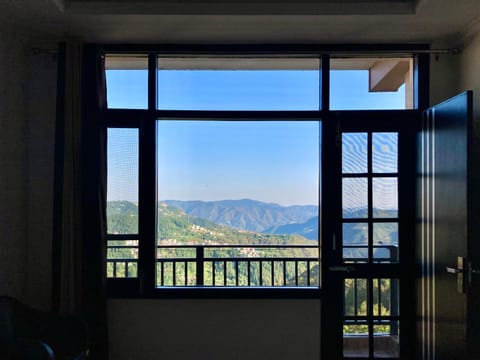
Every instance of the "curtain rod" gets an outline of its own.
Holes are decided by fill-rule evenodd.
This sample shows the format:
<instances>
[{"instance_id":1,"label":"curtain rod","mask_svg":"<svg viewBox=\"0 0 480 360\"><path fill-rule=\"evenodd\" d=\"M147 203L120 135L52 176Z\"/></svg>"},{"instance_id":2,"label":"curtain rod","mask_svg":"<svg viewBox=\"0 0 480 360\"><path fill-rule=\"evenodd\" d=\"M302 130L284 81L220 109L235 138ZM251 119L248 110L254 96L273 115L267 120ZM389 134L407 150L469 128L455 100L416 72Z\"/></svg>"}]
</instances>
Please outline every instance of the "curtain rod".
<instances>
[{"instance_id":1,"label":"curtain rod","mask_svg":"<svg viewBox=\"0 0 480 360\"><path fill-rule=\"evenodd\" d=\"M321 53L335 56L342 55L348 56L351 55L359 56L376 54L381 55L405 55L420 54L443 55L457 55L461 53L461 50L457 48L453 48L449 49L419 49L411 50L407 49L397 50L379 50L357 51L353 50L337 51L326 51Z\"/></svg>"}]
</instances>

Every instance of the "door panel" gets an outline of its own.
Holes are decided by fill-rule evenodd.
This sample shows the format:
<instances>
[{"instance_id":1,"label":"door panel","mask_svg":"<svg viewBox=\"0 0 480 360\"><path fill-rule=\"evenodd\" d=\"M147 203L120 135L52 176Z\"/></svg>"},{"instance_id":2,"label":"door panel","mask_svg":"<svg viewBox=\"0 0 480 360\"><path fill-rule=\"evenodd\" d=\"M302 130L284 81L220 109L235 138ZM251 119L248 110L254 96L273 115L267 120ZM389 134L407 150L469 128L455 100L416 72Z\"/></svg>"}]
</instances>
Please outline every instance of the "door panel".
<instances>
[{"instance_id":1,"label":"door panel","mask_svg":"<svg viewBox=\"0 0 480 360\"><path fill-rule=\"evenodd\" d=\"M418 232L420 243L418 251L422 272L418 288L420 321L418 327L420 342L419 358L427 360L434 359L468 359L467 350L467 325L469 293L467 263L468 256L469 228L475 224L470 223L468 207L474 200L469 193L470 178L472 168L469 164L470 156L472 121L471 111L472 93L466 92L431 108L424 115L421 133L419 137L419 197L418 205L420 218Z\"/></svg>"},{"instance_id":2,"label":"door panel","mask_svg":"<svg viewBox=\"0 0 480 360\"><path fill-rule=\"evenodd\" d=\"M326 256L325 291L323 318L331 320L323 327L330 333L324 337L325 349L335 349L323 357L330 359L365 359L388 358L392 359L411 358L412 351L410 334L414 333L412 318L414 314L412 305L413 293L411 289L413 269L412 263L413 225L413 209L414 158L409 150L414 138L417 113L366 112L362 113L336 113L336 155L332 157L337 162L329 168L333 184L340 184L339 189L326 193L324 199L331 200L332 223L325 226L332 233L326 233L324 239L333 239L321 245ZM342 332L330 332L341 328Z\"/></svg>"}]
</instances>

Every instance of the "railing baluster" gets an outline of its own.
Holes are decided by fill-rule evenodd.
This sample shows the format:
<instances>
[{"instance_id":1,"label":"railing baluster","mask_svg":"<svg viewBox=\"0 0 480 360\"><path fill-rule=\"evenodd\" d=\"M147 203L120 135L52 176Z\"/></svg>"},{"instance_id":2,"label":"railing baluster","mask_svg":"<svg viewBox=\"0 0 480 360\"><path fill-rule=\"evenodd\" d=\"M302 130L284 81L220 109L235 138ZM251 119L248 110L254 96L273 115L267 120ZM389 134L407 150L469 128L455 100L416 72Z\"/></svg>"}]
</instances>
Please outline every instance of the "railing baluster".
<instances>
[{"instance_id":1,"label":"railing baluster","mask_svg":"<svg viewBox=\"0 0 480 360\"><path fill-rule=\"evenodd\" d=\"M251 286L251 262L249 259L247 262L247 286Z\"/></svg>"},{"instance_id":2,"label":"railing baluster","mask_svg":"<svg viewBox=\"0 0 480 360\"><path fill-rule=\"evenodd\" d=\"M295 260L295 286L298 286L298 260Z\"/></svg>"},{"instance_id":3,"label":"railing baluster","mask_svg":"<svg viewBox=\"0 0 480 360\"><path fill-rule=\"evenodd\" d=\"M223 265L224 277L223 275L224 281L224 286L227 286L227 264L226 260L223 261Z\"/></svg>"},{"instance_id":4,"label":"railing baluster","mask_svg":"<svg viewBox=\"0 0 480 360\"><path fill-rule=\"evenodd\" d=\"M286 279L286 262L284 259L283 264L283 286L287 286Z\"/></svg>"},{"instance_id":5,"label":"railing baluster","mask_svg":"<svg viewBox=\"0 0 480 360\"><path fill-rule=\"evenodd\" d=\"M173 286L176 286L176 263L175 259L172 263L173 277Z\"/></svg>"},{"instance_id":6,"label":"railing baluster","mask_svg":"<svg viewBox=\"0 0 480 360\"><path fill-rule=\"evenodd\" d=\"M184 286L187 286L188 282L188 263L186 260L184 263Z\"/></svg>"},{"instance_id":7,"label":"railing baluster","mask_svg":"<svg viewBox=\"0 0 480 360\"><path fill-rule=\"evenodd\" d=\"M235 283L238 288L239 284L239 262L237 261L234 262L235 268L234 266L235 276Z\"/></svg>"},{"instance_id":8,"label":"railing baluster","mask_svg":"<svg viewBox=\"0 0 480 360\"><path fill-rule=\"evenodd\" d=\"M381 279L377 279L377 283L378 299L378 315L381 316L382 314L382 308L381 303L382 305L381 298Z\"/></svg>"},{"instance_id":9,"label":"railing baluster","mask_svg":"<svg viewBox=\"0 0 480 360\"><path fill-rule=\"evenodd\" d=\"M124 262L125 270L125 278L128 278L128 261L126 261Z\"/></svg>"},{"instance_id":10,"label":"railing baluster","mask_svg":"<svg viewBox=\"0 0 480 360\"><path fill-rule=\"evenodd\" d=\"M263 286L263 261L261 260L259 261L260 265L259 275L260 277L260 286Z\"/></svg>"},{"instance_id":11,"label":"railing baluster","mask_svg":"<svg viewBox=\"0 0 480 360\"><path fill-rule=\"evenodd\" d=\"M271 266L271 286L273 287L275 285L274 282L274 261L272 260L270 264Z\"/></svg>"},{"instance_id":12,"label":"railing baluster","mask_svg":"<svg viewBox=\"0 0 480 360\"><path fill-rule=\"evenodd\" d=\"M164 262L165 261L161 260L161 286L165 286L164 277Z\"/></svg>"},{"instance_id":13,"label":"railing baluster","mask_svg":"<svg viewBox=\"0 0 480 360\"><path fill-rule=\"evenodd\" d=\"M310 275L311 268L310 270L311 266L311 262L309 261L307 261L307 286L310 286L310 282L311 274Z\"/></svg>"},{"instance_id":14,"label":"railing baluster","mask_svg":"<svg viewBox=\"0 0 480 360\"><path fill-rule=\"evenodd\" d=\"M214 261L212 261L212 283L214 287L216 284L216 262Z\"/></svg>"},{"instance_id":15,"label":"railing baluster","mask_svg":"<svg viewBox=\"0 0 480 360\"><path fill-rule=\"evenodd\" d=\"M358 297L357 293L358 287L357 283L358 279L353 279L354 289L354 313L356 318L358 315Z\"/></svg>"},{"instance_id":16,"label":"railing baluster","mask_svg":"<svg viewBox=\"0 0 480 360\"><path fill-rule=\"evenodd\" d=\"M115 261L113 261L113 277L116 278L117 276L117 262Z\"/></svg>"},{"instance_id":17,"label":"railing baluster","mask_svg":"<svg viewBox=\"0 0 480 360\"><path fill-rule=\"evenodd\" d=\"M204 284L204 247L202 246L197 246L196 249L196 282L197 286L203 286Z\"/></svg>"}]
</instances>

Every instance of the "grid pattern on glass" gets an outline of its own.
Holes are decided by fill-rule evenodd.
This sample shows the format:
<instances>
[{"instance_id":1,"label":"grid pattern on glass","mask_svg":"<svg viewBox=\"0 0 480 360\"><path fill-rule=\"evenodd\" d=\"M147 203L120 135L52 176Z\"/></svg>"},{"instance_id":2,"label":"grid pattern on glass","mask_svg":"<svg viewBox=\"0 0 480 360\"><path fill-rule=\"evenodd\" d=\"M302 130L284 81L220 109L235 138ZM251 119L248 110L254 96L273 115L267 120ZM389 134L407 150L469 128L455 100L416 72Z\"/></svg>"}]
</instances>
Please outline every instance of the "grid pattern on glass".
<instances>
[{"instance_id":1,"label":"grid pattern on glass","mask_svg":"<svg viewBox=\"0 0 480 360\"><path fill-rule=\"evenodd\" d=\"M368 173L368 139L366 133L342 133L342 173Z\"/></svg>"},{"instance_id":2,"label":"grid pattern on glass","mask_svg":"<svg viewBox=\"0 0 480 360\"><path fill-rule=\"evenodd\" d=\"M318 200L320 124L315 121L192 121L158 120L157 125L157 179L158 183L157 232L157 263L156 286L210 286L221 287L236 286L285 287L289 286L318 287L320 283L318 240Z\"/></svg>"},{"instance_id":3,"label":"grid pattern on glass","mask_svg":"<svg viewBox=\"0 0 480 360\"><path fill-rule=\"evenodd\" d=\"M368 223L344 223L342 232L343 246L343 257L346 262L363 262L368 260L368 243L369 245L368 236L368 227L369 227Z\"/></svg>"},{"instance_id":4,"label":"grid pattern on glass","mask_svg":"<svg viewBox=\"0 0 480 360\"><path fill-rule=\"evenodd\" d=\"M138 276L138 240L107 240L107 278L130 278Z\"/></svg>"},{"instance_id":5,"label":"grid pattern on glass","mask_svg":"<svg viewBox=\"0 0 480 360\"><path fill-rule=\"evenodd\" d=\"M159 57L158 62L158 108L164 110L319 110L319 104L320 58L267 58L195 57L171 58Z\"/></svg>"},{"instance_id":6,"label":"grid pattern on glass","mask_svg":"<svg viewBox=\"0 0 480 360\"><path fill-rule=\"evenodd\" d=\"M396 173L398 168L398 133L390 132L392 133L380 133L372 133L372 173Z\"/></svg>"},{"instance_id":7,"label":"grid pattern on glass","mask_svg":"<svg viewBox=\"0 0 480 360\"><path fill-rule=\"evenodd\" d=\"M138 234L138 184L139 162L139 150L138 129L122 128L109 128L108 132L107 157L107 234Z\"/></svg>"},{"instance_id":8,"label":"grid pattern on glass","mask_svg":"<svg viewBox=\"0 0 480 360\"><path fill-rule=\"evenodd\" d=\"M119 55L111 54L105 56L105 71L106 81L107 107L115 109L147 109L148 105L148 57L140 55Z\"/></svg>"},{"instance_id":9,"label":"grid pattern on glass","mask_svg":"<svg viewBox=\"0 0 480 360\"><path fill-rule=\"evenodd\" d=\"M342 198L343 218L368 218L368 183L367 178L344 178L342 181Z\"/></svg>"},{"instance_id":10,"label":"grid pattern on glass","mask_svg":"<svg viewBox=\"0 0 480 360\"><path fill-rule=\"evenodd\" d=\"M335 110L367 110L390 109L413 109L413 58L332 58L330 62L330 109Z\"/></svg>"},{"instance_id":11,"label":"grid pattern on glass","mask_svg":"<svg viewBox=\"0 0 480 360\"><path fill-rule=\"evenodd\" d=\"M382 278L346 278L344 282L344 323L343 328L344 354L345 358L360 357L379 357L383 356L397 358L399 350L399 280Z\"/></svg>"},{"instance_id":12,"label":"grid pattern on glass","mask_svg":"<svg viewBox=\"0 0 480 360\"><path fill-rule=\"evenodd\" d=\"M394 262L398 261L398 237L399 231L397 222L382 222L380 223L373 223L373 248L374 246L373 256L376 262Z\"/></svg>"},{"instance_id":13,"label":"grid pattern on glass","mask_svg":"<svg viewBox=\"0 0 480 360\"><path fill-rule=\"evenodd\" d=\"M394 218L398 217L398 185L396 177L390 177L386 178L373 178L372 182L373 200L373 217L378 218Z\"/></svg>"},{"instance_id":14,"label":"grid pattern on glass","mask_svg":"<svg viewBox=\"0 0 480 360\"><path fill-rule=\"evenodd\" d=\"M345 262L365 262L386 263L399 261L398 208L398 133L390 132L373 132L349 133L342 133L342 192L343 224L342 232L343 258ZM359 223L365 223L361 227Z\"/></svg>"}]
</instances>

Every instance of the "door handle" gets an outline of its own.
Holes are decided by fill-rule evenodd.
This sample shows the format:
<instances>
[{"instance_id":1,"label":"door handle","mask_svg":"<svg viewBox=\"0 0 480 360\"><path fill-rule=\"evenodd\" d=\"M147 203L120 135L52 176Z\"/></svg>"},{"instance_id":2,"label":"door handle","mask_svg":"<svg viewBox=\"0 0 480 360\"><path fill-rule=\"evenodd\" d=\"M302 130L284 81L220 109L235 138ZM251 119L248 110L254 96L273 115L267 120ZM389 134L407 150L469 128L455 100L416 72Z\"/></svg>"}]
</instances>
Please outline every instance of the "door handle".
<instances>
[{"instance_id":1,"label":"door handle","mask_svg":"<svg viewBox=\"0 0 480 360\"><path fill-rule=\"evenodd\" d=\"M464 270L467 264L465 258L461 257L457 257L457 267L448 267L447 265L446 269L447 273L451 274L456 275L457 279L457 292L460 293L465 293L466 291L465 281ZM470 277L471 276L468 276L468 281ZM471 274L466 274L469 275Z\"/></svg>"},{"instance_id":2,"label":"door handle","mask_svg":"<svg viewBox=\"0 0 480 360\"><path fill-rule=\"evenodd\" d=\"M446 267L446 271L451 274L458 274L464 271L462 270L464 269L459 269L450 267Z\"/></svg>"},{"instance_id":3,"label":"door handle","mask_svg":"<svg viewBox=\"0 0 480 360\"><path fill-rule=\"evenodd\" d=\"M331 266L330 268L329 266L329 271L336 272L347 272L347 273L355 271L355 267L353 266Z\"/></svg>"}]
</instances>

